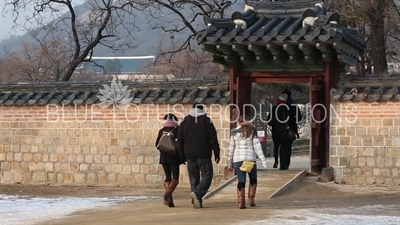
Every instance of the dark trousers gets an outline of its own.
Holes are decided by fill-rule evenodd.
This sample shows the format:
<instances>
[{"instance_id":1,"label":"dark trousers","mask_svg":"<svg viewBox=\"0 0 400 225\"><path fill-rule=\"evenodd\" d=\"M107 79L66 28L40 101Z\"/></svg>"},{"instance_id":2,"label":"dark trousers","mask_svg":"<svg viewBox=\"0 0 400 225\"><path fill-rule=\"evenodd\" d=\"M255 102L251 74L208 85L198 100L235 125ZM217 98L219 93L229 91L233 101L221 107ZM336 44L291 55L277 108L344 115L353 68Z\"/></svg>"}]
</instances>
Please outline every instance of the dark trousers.
<instances>
[{"instance_id":1,"label":"dark trousers","mask_svg":"<svg viewBox=\"0 0 400 225\"><path fill-rule=\"evenodd\" d=\"M179 180L179 177L180 169L179 165L171 164L162 164L163 169L165 174L165 181L168 182L172 180L173 179Z\"/></svg>"},{"instance_id":2,"label":"dark trousers","mask_svg":"<svg viewBox=\"0 0 400 225\"><path fill-rule=\"evenodd\" d=\"M203 197L207 192L208 191L212 181L213 175L213 167L211 159L187 159L187 165L189 176L191 187L191 191L196 193L199 199L202 199Z\"/></svg>"},{"instance_id":3,"label":"dark trousers","mask_svg":"<svg viewBox=\"0 0 400 225\"><path fill-rule=\"evenodd\" d=\"M292 148L292 142L274 142L274 154L275 162L278 162L278 155L280 159L280 167L283 168L289 168L291 160Z\"/></svg>"}]
</instances>

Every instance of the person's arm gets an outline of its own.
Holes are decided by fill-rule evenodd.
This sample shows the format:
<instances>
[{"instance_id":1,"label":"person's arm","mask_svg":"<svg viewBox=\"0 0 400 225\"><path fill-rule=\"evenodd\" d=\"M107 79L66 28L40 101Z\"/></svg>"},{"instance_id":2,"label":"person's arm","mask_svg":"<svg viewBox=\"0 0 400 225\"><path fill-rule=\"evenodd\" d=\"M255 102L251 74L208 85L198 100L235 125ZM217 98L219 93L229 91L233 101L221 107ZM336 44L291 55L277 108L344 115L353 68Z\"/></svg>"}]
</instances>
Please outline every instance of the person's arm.
<instances>
[{"instance_id":1,"label":"person's arm","mask_svg":"<svg viewBox=\"0 0 400 225\"><path fill-rule=\"evenodd\" d=\"M284 117L287 117L289 119L287 123L290 128L296 133L297 136L298 132L298 127L296 114L294 113L295 108L293 106L288 112L284 114Z\"/></svg>"},{"instance_id":2,"label":"person's arm","mask_svg":"<svg viewBox=\"0 0 400 225\"><path fill-rule=\"evenodd\" d=\"M214 152L214 156L217 158L221 157L220 156L220 148L217 135L216 129L212 122L210 118L208 118L207 121L207 128L209 136L210 143L212 148Z\"/></svg>"},{"instance_id":3,"label":"person's arm","mask_svg":"<svg viewBox=\"0 0 400 225\"><path fill-rule=\"evenodd\" d=\"M269 114L268 115L268 119L267 119L269 127L270 126L274 126L276 122L275 116L275 112L274 112L276 109L276 107L273 107L273 108Z\"/></svg>"},{"instance_id":4,"label":"person's arm","mask_svg":"<svg viewBox=\"0 0 400 225\"><path fill-rule=\"evenodd\" d=\"M186 161L184 151L184 134L183 125L184 127L183 121L179 127L178 126L177 136L179 145L178 149L178 153L181 160L181 162L185 162Z\"/></svg>"},{"instance_id":5,"label":"person's arm","mask_svg":"<svg viewBox=\"0 0 400 225\"><path fill-rule=\"evenodd\" d=\"M302 115L300 109L297 104L296 105L293 99L290 99L290 113L292 117L296 118L296 123L300 122L302 119Z\"/></svg>"},{"instance_id":6,"label":"person's arm","mask_svg":"<svg viewBox=\"0 0 400 225\"><path fill-rule=\"evenodd\" d=\"M253 149L255 152L257 156L261 161L265 169L266 167L267 169L267 163L266 159L262 150L262 146L260 141L258 137L256 136L254 136L252 140L253 144Z\"/></svg>"},{"instance_id":7,"label":"person's arm","mask_svg":"<svg viewBox=\"0 0 400 225\"><path fill-rule=\"evenodd\" d=\"M300 108L296 105L295 107L296 107L297 119L296 123L297 121L297 123L301 121L302 120L302 116Z\"/></svg>"},{"instance_id":8,"label":"person's arm","mask_svg":"<svg viewBox=\"0 0 400 225\"><path fill-rule=\"evenodd\" d=\"M235 142L233 136L234 135L231 135L229 143L228 152L228 168L231 169L233 168L233 156L235 148Z\"/></svg>"}]
</instances>

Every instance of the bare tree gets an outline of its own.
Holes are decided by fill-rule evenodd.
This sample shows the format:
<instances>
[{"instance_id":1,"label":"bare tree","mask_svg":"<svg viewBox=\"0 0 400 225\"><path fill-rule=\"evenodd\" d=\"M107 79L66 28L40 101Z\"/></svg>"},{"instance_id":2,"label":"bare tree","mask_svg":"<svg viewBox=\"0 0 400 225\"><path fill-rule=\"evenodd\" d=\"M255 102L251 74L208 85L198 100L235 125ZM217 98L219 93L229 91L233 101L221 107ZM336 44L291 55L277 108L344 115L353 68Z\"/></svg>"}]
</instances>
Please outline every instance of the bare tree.
<instances>
[{"instance_id":1,"label":"bare tree","mask_svg":"<svg viewBox=\"0 0 400 225\"><path fill-rule=\"evenodd\" d=\"M64 71L58 71L60 80L66 81L70 79L77 67L83 62L91 62L91 59L97 46L104 46L114 51L121 51L127 47L134 47L133 42L133 32L137 29L135 25L135 5L130 1L100 0L86 0L84 4L80 8L74 6L72 0L5 0L6 5L15 19L15 25L24 29L29 30L34 39L42 45L42 43L48 43L52 40L61 40L60 46L64 46L56 50L64 53L68 53L68 64ZM33 9L32 15L27 18L21 18L19 12ZM123 38L119 35L121 30L125 30ZM37 24L38 28L32 29L32 24Z\"/></svg>"},{"instance_id":2,"label":"bare tree","mask_svg":"<svg viewBox=\"0 0 400 225\"><path fill-rule=\"evenodd\" d=\"M112 80L114 76L112 75L107 75L103 73L95 72L91 70L85 70L75 74L75 76L71 77L71 81L87 81L100 80L104 81L108 80L110 81Z\"/></svg>"},{"instance_id":3,"label":"bare tree","mask_svg":"<svg viewBox=\"0 0 400 225\"><path fill-rule=\"evenodd\" d=\"M400 63L400 10L400 2L399 0L395 0L389 3L390 14L392 15L391 20L387 21L390 22L388 32L388 41L387 39L389 61Z\"/></svg>"},{"instance_id":4,"label":"bare tree","mask_svg":"<svg viewBox=\"0 0 400 225\"><path fill-rule=\"evenodd\" d=\"M151 28L155 30L160 30L166 36L170 37L169 43L161 40L158 47L158 54L155 65L145 68L145 70L160 71L172 74L179 78L200 77L212 75L219 75L221 74L219 65L212 63L208 53L206 53L193 41L199 30L199 25L202 25L203 16L213 18L213 17L224 18L229 8L237 2L236 0L151 0L146 4L141 4L144 8L144 12L148 18Z\"/></svg>"},{"instance_id":5,"label":"bare tree","mask_svg":"<svg viewBox=\"0 0 400 225\"><path fill-rule=\"evenodd\" d=\"M150 0L145 4L141 4L144 8L143 12L146 14L149 19L149 23L153 30L154 29L161 30L167 34L175 35L178 34L187 34L187 38L183 40L179 40L179 45L169 51L160 52L160 56L167 55L172 59L176 53L186 49L193 50L192 41L197 34L199 24L202 23L203 16L223 18L230 6L231 6L237 2L237 0L158 0ZM133 2L138 2L135 0L130 0Z\"/></svg>"},{"instance_id":6,"label":"bare tree","mask_svg":"<svg viewBox=\"0 0 400 225\"><path fill-rule=\"evenodd\" d=\"M35 81L54 80L55 71L59 70L58 66L62 67L66 65L62 56L60 61L58 61L53 65L53 61L49 60L49 55L41 48L28 43L24 42L21 49L18 51L11 52L6 48L3 50L5 54L2 65L0 67L0 71L4 80L11 81ZM45 49L50 49L52 45L48 45Z\"/></svg>"},{"instance_id":7,"label":"bare tree","mask_svg":"<svg viewBox=\"0 0 400 225\"><path fill-rule=\"evenodd\" d=\"M187 49L175 50L183 44L180 42L176 42L172 35L169 41L164 41L164 39L160 39L158 46L158 52L172 52L176 51L172 58L168 55L160 54L155 63L150 65L146 65L143 69L143 71L153 73L157 73L161 75L173 74L177 78L189 78L221 75L225 74L220 71L220 66L217 64L211 62L209 54L201 49L200 47L194 45L192 49Z\"/></svg>"},{"instance_id":8,"label":"bare tree","mask_svg":"<svg viewBox=\"0 0 400 225\"><path fill-rule=\"evenodd\" d=\"M374 73L387 73L387 63L386 50L387 36L385 31L385 27L388 31L388 22L390 19L390 14L386 14L389 11L388 6L388 2L393 0L378 0L380 1L372 0L368 0L369 6L366 11L368 19L370 23L370 40L372 52L371 57L373 62L374 68Z\"/></svg>"},{"instance_id":9,"label":"bare tree","mask_svg":"<svg viewBox=\"0 0 400 225\"><path fill-rule=\"evenodd\" d=\"M28 33L36 42L36 45L32 45L32 51L40 52L40 56L45 59L48 64L47 69L53 74L52 77L54 80L59 81L65 73L70 65L71 52L71 46L64 43L63 39L57 35L57 28L51 23L38 28L30 30Z\"/></svg>"},{"instance_id":10,"label":"bare tree","mask_svg":"<svg viewBox=\"0 0 400 225\"><path fill-rule=\"evenodd\" d=\"M393 51L398 51L394 47L398 42L400 34L400 26L399 22L400 18L399 4L398 0L326 0L327 10L332 11L338 11L342 16L343 25L359 29L360 36L366 40L367 44L367 48L364 55L361 56L359 63L356 68L358 74L372 73L372 67L375 74L387 73L387 59L391 57Z\"/></svg>"}]
</instances>

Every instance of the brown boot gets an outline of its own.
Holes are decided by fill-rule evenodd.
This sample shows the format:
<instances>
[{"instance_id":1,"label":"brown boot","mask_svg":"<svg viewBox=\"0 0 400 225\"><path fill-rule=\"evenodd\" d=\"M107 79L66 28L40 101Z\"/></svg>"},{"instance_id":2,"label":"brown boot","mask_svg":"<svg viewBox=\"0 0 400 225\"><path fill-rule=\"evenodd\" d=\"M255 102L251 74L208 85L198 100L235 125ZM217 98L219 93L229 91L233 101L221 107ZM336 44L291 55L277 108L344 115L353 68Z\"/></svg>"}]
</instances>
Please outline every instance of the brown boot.
<instances>
[{"instance_id":1,"label":"brown boot","mask_svg":"<svg viewBox=\"0 0 400 225\"><path fill-rule=\"evenodd\" d=\"M177 186L179 182L177 179L173 179L170 183L168 187L167 194L168 198L167 199L169 208L170 207L175 207L173 200L173 196L172 195Z\"/></svg>"},{"instance_id":2,"label":"brown boot","mask_svg":"<svg viewBox=\"0 0 400 225\"><path fill-rule=\"evenodd\" d=\"M168 206L168 197L169 199L168 195L168 191L171 181L166 181L165 183L164 181L165 192L163 197L164 205Z\"/></svg>"},{"instance_id":3,"label":"brown boot","mask_svg":"<svg viewBox=\"0 0 400 225\"><path fill-rule=\"evenodd\" d=\"M238 187L237 191L238 201L238 208L240 209L244 209L246 208L245 203L245 188L241 188L239 189Z\"/></svg>"},{"instance_id":4,"label":"brown boot","mask_svg":"<svg viewBox=\"0 0 400 225\"><path fill-rule=\"evenodd\" d=\"M253 185L249 185L248 196L249 202L251 207L255 207L256 206L254 201L255 197L257 184L251 184Z\"/></svg>"}]
</instances>

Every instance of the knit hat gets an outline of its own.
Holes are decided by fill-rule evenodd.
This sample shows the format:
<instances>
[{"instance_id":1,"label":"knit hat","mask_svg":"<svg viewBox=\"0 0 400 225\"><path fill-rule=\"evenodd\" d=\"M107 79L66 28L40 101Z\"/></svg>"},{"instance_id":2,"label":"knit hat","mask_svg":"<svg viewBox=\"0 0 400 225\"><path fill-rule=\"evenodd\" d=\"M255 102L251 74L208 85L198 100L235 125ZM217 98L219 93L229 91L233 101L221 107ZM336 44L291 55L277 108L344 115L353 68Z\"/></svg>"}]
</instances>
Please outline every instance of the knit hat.
<instances>
[{"instance_id":1,"label":"knit hat","mask_svg":"<svg viewBox=\"0 0 400 225\"><path fill-rule=\"evenodd\" d=\"M167 113L169 114L164 115L163 119L166 120L178 121L178 119L174 114L170 113Z\"/></svg>"},{"instance_id":2,"label":"knit hat","mask_svg":"<svg viewBox=\"0 0 400 225\"><path fill-rule=\"evenodd\" d=\"M288 97L289 99L291 96L291 91L287 89L286 88L283 92L282 90L282 94L286 94Z\"/></svg>"},{"instance_id":3,"label":"knit hat","mask_svg":"<svg viewBox=\"0 0 400 225\"><path fill-rule=\"evenodd\" d=\"M204 108L202 104L197 102L193 104L192 108L197 108L201 110L204 110Z\"/></svg>"}]
</instances>

